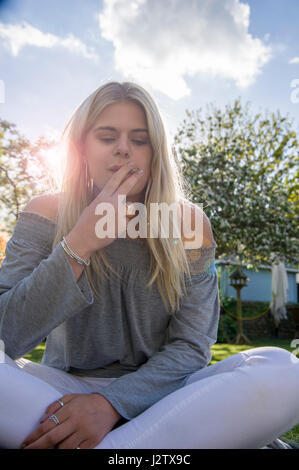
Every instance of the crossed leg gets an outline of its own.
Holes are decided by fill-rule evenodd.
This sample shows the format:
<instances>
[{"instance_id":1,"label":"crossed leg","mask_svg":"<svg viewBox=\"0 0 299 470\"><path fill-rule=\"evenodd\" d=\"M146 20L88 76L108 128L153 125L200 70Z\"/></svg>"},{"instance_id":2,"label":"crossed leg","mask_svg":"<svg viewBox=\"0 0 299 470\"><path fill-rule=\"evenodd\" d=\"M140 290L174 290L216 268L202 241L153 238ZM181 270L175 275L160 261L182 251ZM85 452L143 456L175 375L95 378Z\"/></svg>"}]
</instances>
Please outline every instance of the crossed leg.
<instances>
[{"instance_id":1,"label":"crossed leg","mask_svg":"<svg viewBox=\"0 0 299 470\"><path fill-rule=\"evenodd\" d=\"M101 449L146 448L150 449L219 448L261 448L299 423L299 359L284 349L271 347L264 347L247 350L194 373L188 379L184 387L168 395L135 418L108 433L96 448ZM36 428L48 405L67 393L91 393L99 390L99 381L87 383L63 371L40 365L31 367L31 374L22 369L6 355L4 364L0 364L0 447L9 448L19 448L22 441Z\"/></svg>"}]
</instances>

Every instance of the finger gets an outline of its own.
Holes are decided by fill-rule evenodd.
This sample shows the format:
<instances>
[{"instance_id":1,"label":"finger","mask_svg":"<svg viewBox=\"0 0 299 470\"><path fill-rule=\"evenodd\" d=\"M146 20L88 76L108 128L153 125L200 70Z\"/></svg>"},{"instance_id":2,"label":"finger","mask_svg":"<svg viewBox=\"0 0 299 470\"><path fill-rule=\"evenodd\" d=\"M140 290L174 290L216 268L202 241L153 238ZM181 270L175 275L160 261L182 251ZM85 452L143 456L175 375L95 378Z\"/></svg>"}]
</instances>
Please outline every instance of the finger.
<instances>
[{"instance_id":1,"label":"finger","mask_svg":"<svg viewBox=\"0 0 299 470\"><path fill-rule=\"evenodd\" d=\"M75 432L69 436L58 444L57 447L59 449L75 449L79 447L81 448L81 444L84 440L86 437L84 438L79 432Z\"/></svg>"},{"instance_id":2,"label":"finger","mask_svg":"<svg viewBox=\"0 0 299 470\"><path fill-rule=\"evenodd\" d=\"M45 413L41 419L40 422L41 423L45 422L50 416L54 414L61 409L61 405L56 401L57 402L52 403L47 409Z\"/></svg>"},{"instance_id":3,"label":"finger","mask_svg":"<svg viewBox=\"0 0 299 470\"><path fill-rule=\"evenodd\" d=\"M64 405L76 397L79 394L68 394L63 396L59 399L62 401ZM56 401L49 405L45 412L46 413L48 412L53 405L58 404L60 408L62 406L60 405L59 404L57 399Z\"/></svg>"},{"instance_id":4,"label":"finger","mask_svg":"<svg viewBox=\"0 0 299 470\"><path fill-rule=\"evenodd\" d=\"M127 163L129 164L124 164L119 170L114 173L105 185L102 190L102 194L103 192L109 196L111 196L115 191L120 184L124 177L128 177L127 176L131 171L133 167L131 162Z\"/></svg>"},{"instance_id":5,"label":"finger","mask_svg":"<svg viewBox=\"0 0 299 470\"><path fill-rule=\"evenodd\" d=\"M122 182L115 191L113 195L120 194L126 194L133 188L140 177L143 173L143 170L139 170L141 171L137 171L132 174L128 175L130 176Z\"/></svg>"},{"instance_id":6,"label":"finger","mask_svg":"<svg viewBox=\"0 0 299 470\"><path fill-rule=\"evenodd\" d=\"M22 443L22 447L25 447L40 439L41 437L56 427L56 424L51 420L47 419L46 421L41 424L28 436L26 438Z\"/></svg>"},{"instance_id":7,"label":"finger","mask_svg":"<svg viewBox=\"0 0 299 470\"><path fill-rule=\"evenodd\" d=\"M65 439L75 431L74 423L69 419L57 426L56 426L36 440L35 440L26 446L25 449L45 449L52 448Z\"/></svg>"},{"instance_id":8,"label":"finger","mask_svg":"<svg viewBox=\"0 0 299 470\"><path fill-rule=\"evenodd\" d=\"M41 423L47 420L51 415L56 413L56 412L62 408L61 404L56 401L54 402L48 406L43 416L40 421L40 423ZM65 405L75 398L76 394L68 394L70 395L65 395L60 398L60 402L61 400L64 406Z\"/></svg>"},{"instance_id":9,"label":"finger","mask_svg":"<svg viewBox=\"0 0 299 470\"><path fill-rule=\"evenodd\" d=\"M101 441L101 440L97 443L91 440L85 440L80 443L80 444L76 446L76 449L94 449Z\"/></svg>"},{"instance_id":10,"label":"finger","mask_svg":"<svg viewBox=\"0 0 299 470\"><path fill-rule=\"evenodd\" d=\"M136 216L136 211L138 211L140 210L135 207L134 203L128 202L126 204L126 215L129 219Z\"/></svg>"},{"instance_id":11,"label":"finger","mask_svg":"<svg viewBox=\"0 0 299 470\"><path fill-rule=\"evenodd\" d=\"M23 447L30 444L35 441L36 441L42 436L49 432L56 427L60 427L59 426L69 418L69 412L67 408L63 407L60 410L55 413L55 415L59 421L61 423L57 426L57 425L54 421L49 419L49 417L44 420L30 435L26 437L21 445Z\"/></svg>"},{"instance_id":12,"label":"finger","mask_svg":"<svg viewBox=\"0 0 299 470\"><path fill-rule=\"evenodd\" d=\"M80 394L76 393L78 394L69 394L63 395L60 399L63 401L64 405L68 403L79 396Z\"/></svg>"}]
</instances>

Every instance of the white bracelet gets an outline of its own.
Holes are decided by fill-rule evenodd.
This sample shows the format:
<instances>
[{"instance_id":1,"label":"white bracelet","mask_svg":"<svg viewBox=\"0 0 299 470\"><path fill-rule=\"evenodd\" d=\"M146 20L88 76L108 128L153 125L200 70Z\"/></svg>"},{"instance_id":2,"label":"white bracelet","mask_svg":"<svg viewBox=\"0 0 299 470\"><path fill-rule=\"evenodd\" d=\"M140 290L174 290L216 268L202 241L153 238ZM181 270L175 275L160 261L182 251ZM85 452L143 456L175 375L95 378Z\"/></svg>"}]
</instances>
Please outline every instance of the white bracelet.
<instances>
[{"instance_id":1,"label":"white bracelet","mask_svg":"<svg viewBox=\"0 0 299 470\"><path fill-rule=\"evenodd\" d=\"M68 245L65 238L64 236L61 242L63 248L65 252L81 265L89 266L90 264L90 258L87 262L85 261L73 252Z\"/></svg>"}]
</instances>

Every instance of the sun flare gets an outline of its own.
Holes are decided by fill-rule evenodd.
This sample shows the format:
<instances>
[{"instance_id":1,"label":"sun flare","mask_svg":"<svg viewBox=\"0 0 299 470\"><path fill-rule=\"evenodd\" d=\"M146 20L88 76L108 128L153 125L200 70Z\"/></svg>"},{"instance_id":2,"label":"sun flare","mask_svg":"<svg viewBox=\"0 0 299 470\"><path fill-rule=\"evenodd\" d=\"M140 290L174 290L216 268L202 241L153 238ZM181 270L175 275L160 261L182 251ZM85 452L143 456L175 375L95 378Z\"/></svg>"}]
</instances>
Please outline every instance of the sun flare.
<instances>
[{"instance_id":1,"label":"sun flare","mask_svg":"<svg viewBox=\"0 0 299 470\"><path fill-rule=\"evenodd\" d=\"M28 162L27 172L34 180L39 181L42 186L43 186L47 180L47 184L54 185L58 185L60 184L63 172L63 162L64 164L63 156L63 152L62 148L60 144L54 144L50 147L46 148L40 148L37 153L38 162L36 159L30 159Z\"/></svg>"}]
</instances>

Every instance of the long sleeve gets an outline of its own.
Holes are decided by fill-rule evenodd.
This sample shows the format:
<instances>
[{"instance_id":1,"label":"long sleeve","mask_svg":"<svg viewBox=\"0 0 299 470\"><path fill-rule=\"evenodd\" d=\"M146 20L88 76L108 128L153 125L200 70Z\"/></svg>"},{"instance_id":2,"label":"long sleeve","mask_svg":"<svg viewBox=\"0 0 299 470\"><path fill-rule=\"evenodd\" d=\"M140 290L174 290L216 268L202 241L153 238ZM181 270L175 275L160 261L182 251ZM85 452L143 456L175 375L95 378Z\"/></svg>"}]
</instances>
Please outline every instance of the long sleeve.
<instances>
[{"instance_id":1,"label":"long sleeve","mask_svg":"<svg viewBox=\"0 0 299 470\"><path fill-rule=\"evenodd\" d=\"M191 374L208 365L211 359L210 347L216 342L220 309L217 273L214 261L214 252L216 244L214 241L214 245L195 250L189 250L191 257L199 258L200 262L191 263L194 272L191 276L191 283L187 283L187 293L181 302L180 309L173 314L167 328L166 339L163 345L137 371L124 375L111 383L100 392L115 408L125 419L132 419L162 398L182 387Z\"/></svg>"},{"instance_id":2,"label":"long sleeve","mask_svg":"<svg viewBox=\"0 0 299 470\"><path fill-rule=\"evenodd\" d=\"M21 212L12 236L6 246L5 258L0 269L0 338L4 341L6 353L13 359L20 357L32 350L55 328L62 323L93 303L93 294L85 271L81 274L80 280L76 281L73 271L60 242L51 252L51 244L54 234L55 224L48 219L38 214L27 212Z\"/></svg>"}]
</instances>

